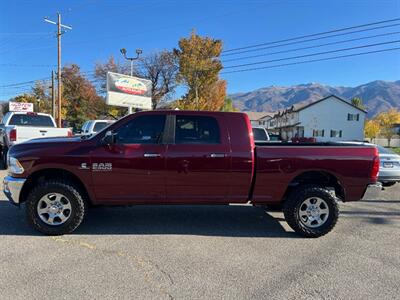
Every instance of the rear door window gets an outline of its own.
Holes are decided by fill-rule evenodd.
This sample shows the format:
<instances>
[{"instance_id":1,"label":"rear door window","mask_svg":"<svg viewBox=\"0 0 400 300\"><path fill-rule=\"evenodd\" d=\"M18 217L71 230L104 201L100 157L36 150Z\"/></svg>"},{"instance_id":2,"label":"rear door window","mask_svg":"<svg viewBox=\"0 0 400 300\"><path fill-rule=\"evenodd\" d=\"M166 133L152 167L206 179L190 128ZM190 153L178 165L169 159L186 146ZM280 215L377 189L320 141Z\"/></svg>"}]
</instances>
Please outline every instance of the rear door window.
<instances>
[{"instance_id":1,"label":"rear door window","mask_svg":"<svg viewBox=\"0 0 400 300\"><path fill-rule=\"evenodd\" d=\"M176 115L175 136L175 144L221 144L220 135L220 129L217 121L215 118L207 116L200 116L180 115Z\"/></svg>"}]
</instances>

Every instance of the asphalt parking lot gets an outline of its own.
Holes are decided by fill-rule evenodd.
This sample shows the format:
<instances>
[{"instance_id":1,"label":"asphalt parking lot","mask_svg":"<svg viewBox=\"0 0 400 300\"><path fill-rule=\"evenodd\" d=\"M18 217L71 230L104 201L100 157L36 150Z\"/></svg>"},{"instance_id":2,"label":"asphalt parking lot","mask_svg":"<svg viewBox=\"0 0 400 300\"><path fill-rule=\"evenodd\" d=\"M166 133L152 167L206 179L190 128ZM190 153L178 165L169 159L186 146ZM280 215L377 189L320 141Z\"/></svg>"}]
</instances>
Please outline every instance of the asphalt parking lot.
<instances>
[{"instance_id":1,"label":"asphalt parking lot","mask_svg":"<svg viewBox=\"0 0 400 300\"><path fill-rule=\"evenodd\" d=\"M72 299L106 298L129 299L309 299L399 299L400 291L400 184L385 190L379 199L341 205L341 216L334 231L319 239L306 239L298 236L288 228L280 212L267 213L261 209L250 206L142 206L127 208L97 208L90 211L90 216L74 234L57 237L43 236L31 229L25 220L24 210L11 206L2 194L0 198L0 299L36 299L43 298Z\"/></svg>"}]
</instances>

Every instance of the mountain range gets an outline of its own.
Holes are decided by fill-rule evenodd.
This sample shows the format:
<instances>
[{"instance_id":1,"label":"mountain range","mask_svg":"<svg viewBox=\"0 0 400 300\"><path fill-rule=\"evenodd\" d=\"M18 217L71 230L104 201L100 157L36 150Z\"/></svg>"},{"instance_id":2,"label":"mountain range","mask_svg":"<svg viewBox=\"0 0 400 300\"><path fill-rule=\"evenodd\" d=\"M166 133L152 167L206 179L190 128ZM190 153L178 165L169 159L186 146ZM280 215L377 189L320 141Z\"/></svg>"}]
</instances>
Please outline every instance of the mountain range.
<instances>
[{"instance_id":1,"label":"mountain range","mask_svg":"<svg viewBox=\"0 0 400 300\"><path fill-rule=\"evenodd\" d=\"M367 117L370 118L383 111L393 108L400 109L400 80L396 81L385 81L378 80L354 87L334 87L317 83L301 84L287 87L277 86L271 86L262 88L249 92L231 94L230 97L233 101L234 106L238 109L242 111L275 112L301 102L312 102L332 94L349 101L354 97L360 97L368 113Z\"/></svg>"}]
</instances>

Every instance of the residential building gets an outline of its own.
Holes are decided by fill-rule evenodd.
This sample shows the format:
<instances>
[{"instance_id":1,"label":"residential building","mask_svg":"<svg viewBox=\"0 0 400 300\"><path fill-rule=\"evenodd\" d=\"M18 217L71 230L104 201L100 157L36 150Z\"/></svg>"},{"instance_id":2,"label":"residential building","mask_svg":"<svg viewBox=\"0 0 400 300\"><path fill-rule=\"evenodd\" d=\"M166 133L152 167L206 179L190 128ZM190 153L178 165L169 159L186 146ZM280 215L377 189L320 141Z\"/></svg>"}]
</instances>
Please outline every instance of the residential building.
<instances>
[{"instance_id":1,"label":"residential building","mask_svg":"<svg viewBox=\"0 0 400 300\"><path fill-rule=\"evenodd\" d=\"M294 138L308 138L313 137L318 141L347 140L360 141L364 140L364 124L366 115L366 111L355 106L345 100L334 95L309 103L302 103L296 104L289 108L278 112L272 117L267 120L266 127L269 132L280 134L282 139L287 140Z\"/></svg>"},{"instance_id":2,"label":"residential building","mask_svg":"<svg viewBox=\"0 0 400 300\"><path fill-rule=\"evenodd\" d=\"M245 112L248 116L252 125L252 126L256 126L267 127L267 123L269 119L273 117L274 113L266 112L257 112L247 111L249 112Z\"/></svg>"}]
</instances>

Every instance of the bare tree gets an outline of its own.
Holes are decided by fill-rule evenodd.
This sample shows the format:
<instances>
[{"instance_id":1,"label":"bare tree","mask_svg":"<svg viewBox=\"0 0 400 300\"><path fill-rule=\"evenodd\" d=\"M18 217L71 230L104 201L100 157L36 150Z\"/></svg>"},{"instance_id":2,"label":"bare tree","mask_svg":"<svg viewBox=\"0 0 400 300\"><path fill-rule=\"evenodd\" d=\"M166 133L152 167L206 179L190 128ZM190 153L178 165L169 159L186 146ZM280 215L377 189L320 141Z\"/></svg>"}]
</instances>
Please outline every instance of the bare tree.
<instances>
[{"instance_id":1,"label":"bare tree","mask_svg":"<svg viewBox=\"0 0 400 300\"><path fill-rule=\"evenodd\" d=\"M140 75L148 79L152 82L152 108L156 109L159 103L163 100L167 100L169 96L173 94L177 85L176 78L178 67L176 56L172 52L166 51L162 51L146 56L140 60Z\"/></svg>"},{"instance_id":2,"label":"bare tree","mask_svg":"<svg viewBox=\"0 0 400 300\"><path fill-rule=\"evenodd\" d=\"M125 64L121 64L118 62L116 62L113 56L111 56L106 63L96 63L94 72L94 76L97 82L98 90L99 93L104 94L106 93L106 88L107 72L113 72L123 74L130 74L130 68L129 66ZM136 71L135 69L133 74L138 75L137 69Z\"/></svg>"}]
</instances>

